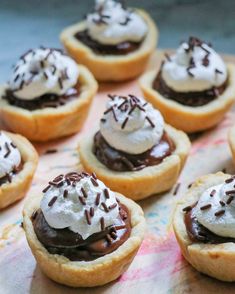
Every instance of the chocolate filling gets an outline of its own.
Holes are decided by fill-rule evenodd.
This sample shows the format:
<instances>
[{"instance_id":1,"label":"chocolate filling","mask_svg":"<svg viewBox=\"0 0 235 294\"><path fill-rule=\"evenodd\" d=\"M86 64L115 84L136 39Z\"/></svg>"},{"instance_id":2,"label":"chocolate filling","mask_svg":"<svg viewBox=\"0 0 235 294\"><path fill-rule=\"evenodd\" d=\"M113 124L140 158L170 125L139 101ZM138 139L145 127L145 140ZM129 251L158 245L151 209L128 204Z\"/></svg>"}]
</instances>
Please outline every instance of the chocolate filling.
<instances>
[{"instance_id":1,"label":"chocolate filling","mask_svg":"<svg viewBox=\"0 0 235 294\"><path fill-rule=\"evenodd\" d=\"M79 87L75 87L77 88L70 88L65 94L61 95L59 95L51 93L36 97L32 100L25 100L17 98L14 94L14 91L8 89L5 91L5 95L2 98L8 101L9 104L18 107L26 109L31 111L48 107L52 108L56 108L60 106L62 106L71 101L77 98L80 93Z\"/></svg>"},{"instance_id":2,"label":"chocolate filling","mask_svg":"<svg viewBox=\"0 0 235 294\"><path fill-rule=\"evenodd\" d=\"M83 240L80 234L73 232L67 228L63 229L55 229L50 227L46 221L42 212L39 208L31 217L36 235L39 240L51 254L57 254L62 255L73 261L88 261L93 260L110 253L116 250L120 246L129 238L131 230L130 217L129 212L126 206L120 203L119 213L121 218L125 224L117 223L112 226L106 228L102 231L94 234Z\"/></svg>"},{"instance_id":3,"label":"chocolate filling","mask_svg":"<svg viewBox=\"0 0 235 294\"><path fill-rule=\"evenodd\" d=\"M197 217L193 216L192 215L193 208L192 210L185 213L184 220L186 228L186 230L190 239L194 242L200 242L213 244L217 244L229 242L235 242L235 238L225 237L219 236L209 230L198 222ZM193 207L197 206L195 204Z\"/></svg>"},{"instance_id":4,"label":"chocolate filling","mask_svg":"<svg viewBox=\"0 0 235 294\"><path fill-rule=\"evenodd\" d=\"M14 176L15 177L23 168L23 163L21 162L19 166L14 168L12 171L3 177L0 178L0 186L6 183L11 183Z\"/></svg>"},{"instance_id":5,"label":"chocolate filling","mask_svg":"<svg viewBox=\"0 0 235 294\"><path fill-rule=\"evenodd\" d=\"M97 54L104 55L125 55L132 52L136 50L141 46L142 42L143 41L137 42L127 41L119 43L120 44L114 45L110 45L102 44L94 40L89 36L87 28L86 30L80 31L75 34L74 37L81 42L87 46L91 49Z\"/></svg>"},{"instance_id":6,"label":"chocolate filling","mask_svg":"<svg viewBox=\"0 0 235 294\"><path fill-rule=\"evenodd\" d=\"M101 133L97 132L94 138L93 152L96 156L100 162L101 162L111 170L120 171L131 171L140 170L148 166L152 166L161 163L164 158L172 154L175 149L175 146L173 142L168 136L165 131L159 143L150 149L143 153L135 155L136 154L129 154L118 150L110 146L105 140Z\"/></svg>"},{"instance_id":7,"label":"chocolate filling","mask_svg":"<svg viewBox=\"0 0 235 294\"><path fill-rule=\"evenodd\" d=\"M167 85L162 77L161 72L160 70L154 81L152 86L154 90L158 91L161 95L168 99L173 100L183 105L195 107L206 105L215 99L224 92L224 91L228 85L228 81L227 81L220 86L218 87L213 87L207 90L201 91L179 92L176 91L172 89Z\"/></svg>"}]
</instances>

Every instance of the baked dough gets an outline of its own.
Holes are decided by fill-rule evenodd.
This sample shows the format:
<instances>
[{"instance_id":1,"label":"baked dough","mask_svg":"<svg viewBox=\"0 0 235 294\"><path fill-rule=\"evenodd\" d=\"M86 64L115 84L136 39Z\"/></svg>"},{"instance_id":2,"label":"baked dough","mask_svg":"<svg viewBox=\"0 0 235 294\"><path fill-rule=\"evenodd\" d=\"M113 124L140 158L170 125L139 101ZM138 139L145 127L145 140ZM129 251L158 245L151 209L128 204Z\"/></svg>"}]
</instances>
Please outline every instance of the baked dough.
<instances>
[{"instance_id":1,"label":"baked dough","mask_svg":"<svg viewBox=\"0 0 235 294\"><path fill-rule=\"evenodd\" d=\"M87 27L85 21L73 25L63 30L60 36L61 41L68 52L79 64L83 64L89 68L98 81L122 81L134 78L142 73L146 66L150 56L154 51L156 47L158 36L158 31L154 22L148 14L142 10L136 10L137 13L144 19L148 26L148 32L140 48L135 51L125 55L98 55L88 47L74 37L75 33L83 30Z\"/></svg>"},{"instance_id":2,"label":"baked dough","mask_svg":"<svg viewBox=\"0 0 235 294\"><path fill-rule=\"evenodd\" d=\"M133 171L121 172L110 170L96 158L92 151L93 144L93 140L95 132L85 136L81 141L79 148L79 153L81 162L85 170L89 172L95 172L98 178L113 190L121 193L134 200L138 200L143 199L151 195L169 190L175 183L184 164L190 149L190 142L186 134L173 128L169 125L165 125L165 129L170 138L172 139L176 146L175 150L171 155L167 157L159 164L154 166L150 166L138 171Z\"/></svg>"},{"instance_id":3,"label":"baked dough","mask_svg":"<svg viewBox=\"0 0 235 294\"><path fill-rule=\"evenodd\" d=\"M31 111L18 107L10 105L6 100L0 98L0 111L1 117L5 126L10 129L10 130L23 135L29 139L35 141L46 141L68 135L75 133L81 129L87 116L93 98L97 90L97 83L91 73L84 66L78 65L80 74L78 80L80 87L80 94L78 98L71 101L57 108L47 108ZM0 97L4 94L5 88L3 85L0 89Z\"/></svg>"},{"instance_id":4,"label":"baked dough","mask_svg":"<svg viewBox=\"0 0 235 294\"><path fill-rule=\"evenodd\" d=\"M185 226L184 219L184 212L181 210L186 206L194 204L205 190L210 187L221 183L231 176L220 172L200 177L192 186L183 199L179 201L174 214L173 225L175 234L183 255L188 262L199 271L210 276L223 281L235 281L235 243L230 242L219 244L207 244L200 242L192 242L188 236Z\"/></svg>"},{"instance_id":5,"label":"baked dough","mask_svg":"<svg viewBox=\"0 0 235 294\"><path fill-rule=\"evenodd\" d=\"M32 213L39 208L40 203L42 196L30 196L26 201L23 212L23 225L29 245L39 265L44 273L53 280L59 283L74 287L91 287L103 285L116 279L125 271L126 271L136 254L144 237L145 229L145 221L142 210L139 205L119 194L117 194L118 199L127 207L130 213L132 227L130 236L118 249L111 253L92 261L71 261L62 255L50 254L46 249L39 241L36 236L31 219Z\"/></svg>"},{"instance_id":6,"label":"baked dough","mask_svg":"<svg viewBox=\"0 0 235 294\"><path fill-rule=\"evenodd\" d=\"M228 140L229 144L233 159L233 160L235 164L235 124L234 126L230 128L228 135Z\"/></svg>"},{"instance_id":7,"label":"baked dough","mask_svg":"<svg viewBox=\"0 0 235 294\"><path fill-rule=\"evenodd\" d=\"M32 179L37 166L38 160L38 155L36 151L29 141L25 138L20 135L10 133L4 131L5 134L10 137L19 150L22 158L23 163L23 167L21 171L14 176L11 183L5 183L0 186L0 210L19 200L24 197L31 184Z\"/></svg>"},{"instance_id":8,"label":"baked dough","mask_svg":"<svg viewBox=\"0 0 235 294\"><path fill-rule=\"evenodd\" d=\"M150 71L144 74L140 79L139 83L145 97L147 101L148 101L161 112L166 122L177 128L182 130L188 133L191 133L208 129L214 126L220 122L225 114L233 104L235 97L235 64L227 63L229 78L228 85L223 94L211 102L203 106L196 107L186 106L179 103L170 99L165 98L158 92L152 88L153 82L157 74L157 70Z\"/></svg>"}]
</instances>

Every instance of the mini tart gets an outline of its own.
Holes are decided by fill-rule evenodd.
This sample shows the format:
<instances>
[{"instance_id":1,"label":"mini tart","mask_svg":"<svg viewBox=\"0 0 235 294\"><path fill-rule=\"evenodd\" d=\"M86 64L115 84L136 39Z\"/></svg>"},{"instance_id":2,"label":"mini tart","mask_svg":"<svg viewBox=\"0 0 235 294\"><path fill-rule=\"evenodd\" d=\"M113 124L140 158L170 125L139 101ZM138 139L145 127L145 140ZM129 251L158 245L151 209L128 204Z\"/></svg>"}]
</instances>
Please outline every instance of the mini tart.
<instances>
[{"instance_id":1,"label":"mini tart","mask_svg":"<svg viewBox=\"0 0 235 294\"><path fill-rule=\"evenodd\" d=\"M96 173L97 177L113 190L124 194L128 197L134 200L138 200L146 198L154 194L160 193L169 190L174 185L185 162L191 145L187 135L182 132L175 129L169 125L165 125L165 129L171 140L172 139L175 145L175 149L172 155L165 157L164 159L160 164L143 168L142 170L136 171L119 172L111 170L99 161L92 151L93 144L94 132L84 137L79 146L79 153L81 162L85 170L89 172L92 171Z\"/></svg>"},{"instance_id":2,"label":"mini tart","mask_svg":"<svg viewBox=\"0 0 235 294\"><path fill-rule=\"evenodd\" d=\"M207 244L200 242L192 242L187 233L185 226L183 208L189 205L193 205L200 197L203 192L210 187L221 183L231 176L220 172L200 177L192 186L183 199L178 204L175 211L173 222L173 226L175 234L183 255L190 264L199 271L210 276L223 281L235 281L235 243L231 242L219 244Z\"/></svg>"},{"instance_id":3,"label":"mini tart","mask_svg":"<svg viewBox=\"0 0 235 294\"><path fill-rule=\"evenodd\" d=\"M29 141L25 138L20 135L18 135L3 131L11 138L11 139L18 149L21 155L23 166L22 170L13 177L11 183L5 183L0 186L0 210L19 200L23 198L28 190L31 184L33 176L37 166L38 160L38 155L36 151Z\"/></svg>"},{"instance_id":4,"label":"mini tart","mask_svg":"<svg viewBox=\"0 0 235 294\"><path fill-rule=\"evenodd\" d=\"M228 135L228 140L230 148L232 155L234 163L235 161L235 124L234 126L230 128Z\"/></svg>"},{"instance_id":5,"label":"mini tart","mask_svg":"<svg viewBox=\"0 0 235 294\"><path fill-rule=\"evenodd\" d=\"M161 112L166 122L177 128L182 130L188 133L191 133L208 129L214 126L220 122L225 114L233 104L235 96L235 65L228 62L227 67L229 76L228 85L223 94L211 102L205 105L197 107L192 107L183 105L167 98L164 98L160 93L153 89L152 85L157 73L156 70L145 73L140 79L140 86L142 90L147 101L148 101Z\"/></svg>"},{"instance_id":6,"label":"mini tart","mask_svg":"<svg viewBox=\"0 0 235 294\"><path fill-rule=\"evenodd\" d=\"M60 36L61 41L68 52L76 61L88 67L98 81L122 81L135 78L143 72L147 64L149 58L155 49L158 37L158 32L155 24L149 15L142 10L137 10L138 14L144 19L148 26L148 32L139 49L131 53L119 56L115 55L98 55L88 47L74 37L76 32L86 30L86 25L85 21L73 25L63 30Z\"/></svg>"},{"instance_id":7,"label":"mini tart","mask_svg":"<svg viewBox=\"0 0 235 294\"><path fill-rule=\"evenodd\" d=\"M142 209L135 203L120 194L116 194L121 203L127 207L130 213L131 223L132 227L130 237L118 249L111 253L92 261L71 261L63 256L49 253L38 239L35 233L31 219L32 213L39 208L40 202L42 197L40 196L29 197L25 204L23 212L23 225L29 245L39 265L44 273L53 280L62 284L74 287L92 287L106 284L118 278L129 266L136 254L144 237L145 229L145 221Z\"/></svg>"},{"instance_id":8,"label":"mini tart","mask_svg":"<svg viewBox=\"0 0 235 294\"><path fill-rule=\"evenodd\" d=\"M6 100L0 98L1 117L5 126L13 131L21 134L31 140L38 141L46 141L75 133L81 129L88 114L91 103L93 98L96 93L98 86L92 74L84 66L78 65L80 74L78 80L79 89L80 93L78 97L62 106L55 108L47 108L31 111L18 107L10 105ZM0 97L2 97L6 88L3 85L0 89Z\"/></svg>"}]
</instances>

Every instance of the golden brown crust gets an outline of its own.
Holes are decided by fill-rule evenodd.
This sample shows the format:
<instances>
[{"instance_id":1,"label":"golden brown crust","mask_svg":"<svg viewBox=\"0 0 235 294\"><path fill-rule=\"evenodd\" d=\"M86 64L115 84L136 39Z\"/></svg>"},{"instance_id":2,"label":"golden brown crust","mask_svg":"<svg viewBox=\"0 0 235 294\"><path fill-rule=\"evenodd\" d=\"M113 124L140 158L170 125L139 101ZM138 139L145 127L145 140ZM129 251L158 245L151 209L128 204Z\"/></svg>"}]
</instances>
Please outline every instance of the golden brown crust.
<instances>
[{"instance_id":1,"label":"golden brown crust","mask_svg":"<svg viewBox=\"0 0 235 294\"><path fill-rule=\"evenodd\" d=\"M35 257L39 265L44 273L53 280L59 283L74 287L91 287L103 285L116 279L125 271L126 271L136 254L144 237L145 229L145 221L142 209L134 202L119 194L116 195L120 200L128 209L130 213L132 229L131 234L127 241L123 244L115 251L93 261L85 262L73 262L66 258L60 255L54 255L49 253L36 237L30 217L35 210L39 208L41 197L40 196L30 197L26 201L23 212L23 224L28 242Z\"/></svg>"},{"instance_id":2,"label":"golden brown crust","mask_svg":"<svg viewBox=\"0 0 235 294\"><path fill-rule=\"evenodd\" d=\"M68 135L75 133L81 129L88 114L91 102L97 90L97 83L91 73L84 66L78 65L80 74L78 81L81 86L80 91L81 92L78 98L57 108L46 108L42 110L29 111L19 107L11 106L6 100L0 99L1 115L4 125L13 131L21 134L31 140L38 141L46 141ZM3 86L0 90L0 98L3 94L5 89Z\"/></svg>"},{"instance_id":3,"label":"golden brown crust","mask_svg":"<svg viewBox=\"0 0 235 294\"><path fill-rule=\"evenodd\" d=\"M213 277L223 281L235 281L235 244L231 242L220 244L212 244L196 243L191 241L187 234L184 222L184 214L181 210L186 206L194 204L205 190L210 187L221 183L230 176L221 172L200 177L192 186L183 199L180 200L176 208L173 221L173 226L175 234L183 255L188 262L199 271Z\"/></svg>"},{"instance_id":4,"label":"golden brown crust","mask_svg":"<svg viewBox=\"0 0 235 294\"><path fill-rule=\"evenodd\" d=\"M228 62L227 66L229 75L229 83L223 94L218 98L208 104L199 107L195 107L185 106L178 103L172 100L164 98L161 94L152 88L152 84L156 76L157 71L151 71L144 74L140 79L140 86L142 90L147 101L151 102L162 114L166 122L177 128L189 133L200 131L213 127L221 121L225 113L227 112L234 102L235 96L235 65Z\"/></svg>"},{"instance_id":5,"label":"golden brown crust","mask_svg":"<svg viewBox=\"0 0 235 294\"><path fill-rule=\"evenodd\" d=\"M104 56L95 54L92 50L81 42L80 42L73 36L76 32L84 30L86 26L84 22L80 22L63 30L60 36L61 41L70 55L79 63L88 67L98 81L122 81L135 78L143 72L150 56L154 51L156 47L158 36L158 32L155 24L149 15L145 12L141 10L136 10L140 15L144 19L148 26L148 33L140 48L134 52L123 56L118 56L114 55Z\"/></svg>"},{"instance_id":6,"label":"golden brown crust","mask_svg":"<svg viewBox=\"0 0 235 294\"><path fill-rule=\"evenodd\" d=\"M154 166L147 167L139 171L121 172L113 171L109 169L98 160L92 151L94 132L84 137L79 146L79 153L81 162L85 170L89 172L95 172L98 177L108 186L113 190L121 193L134 200L139 200L161 192L169 190L175 183L184 164L190 149L190 142L186 134L173 128L167 124L165 128L167 133L174 142L176 146L176 148L173 154L165 158L162 163Z\"/></svg>"},{"instance_id":7,"label":"golden brown crust","mask_svg":"<svg viewBox=\"0 0 235 294\"><path fill-rule=\"evenodd\" d=\"M235 125L232 127L231 127L228 133L228 140L230 148L232 155L233 161L235 164Z\"/></svg>"},{"instance_id":8,"label":"golden brown crust","mask_svg":"<svg viewBox=\"0 0 235 294\"><path fill-rule=\"evenodd\" d=\"M24 197L29 188L37 166L38 160L38 155L36 151L30 142L25 138L20 135L10 133L4 131L12 140L19 150L20 151L23 163L23 169L16 175L12 179L12 183L6 183L0 186L0 210L19 200Z\"/></svg>"}]
</instances>

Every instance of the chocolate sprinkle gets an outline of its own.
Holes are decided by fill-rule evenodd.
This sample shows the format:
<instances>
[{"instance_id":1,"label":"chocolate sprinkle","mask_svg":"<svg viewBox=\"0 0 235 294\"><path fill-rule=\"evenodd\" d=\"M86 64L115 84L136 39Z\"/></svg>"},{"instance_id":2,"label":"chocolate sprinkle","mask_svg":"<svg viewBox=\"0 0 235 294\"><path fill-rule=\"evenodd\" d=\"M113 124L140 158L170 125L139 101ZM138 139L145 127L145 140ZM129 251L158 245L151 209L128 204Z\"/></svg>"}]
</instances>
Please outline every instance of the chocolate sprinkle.
<instances>
[{"instance_id":1,"label":"chocolate sprinkle","mask_svg":"<svg viewBox=\"0 0 235 294\"><path fill-rule=\"evenodd\" d=\"M110 211L111 210L114 209L117 205L117 203L114 203L108 207Z\"/></svg>"},{"instance_id":2,"label":"chocolate sprinkle","mask_svg":"<svg viewBox=\"0 0 235 294\"><path fill-rule=\"evenodd\" d=\"M86 210L85 211L85 215L87 222L88 225L91 225L91 221L89 212Z\"/></svg>"},{"instance_id":3,"label":"chocolate sprinkle","mask_svg":"<svg viewBox=\"0 0 235 294\"><path fill-rule=\"evenodd\" d=\"M213 215L218 216L222 216L225 212L225 210L220 210L218 211Z\"/></svg>"},{"instance_id":4,"label":"chocolate sprinkle","mask_svg":"<svg viewBox=\"0 0 235 294\"><path fill-rule=\"evenodd\" d=\"M57 199L57 196L55 196L49 201L48 206L51 207L53 206Z\"/></svg>"},{"instance_id":5,"label":"chocolate sprinkle","mask_svg":"<svg viewBox=\"0 0 235 294\"><path fill-rule=\"evenodd\" d=\"M92 207L90 207L90 216L93 217L94 215L94 208Z\"/></svg>"},{"instance_id":6,"label":"chocolate sprinkle","mask_svg":"<svg viewBox=\"0 0 235 294\"><path fill-rule=\"evenodd\" d=\"M91 177L90 179L92 183L95 187L98 187L99 185L97 181L93 178Z\"/></svg>"},{"instance_id":7,"label":"chocolate sprinkle","mask_svg":"<svg viewBox=\"0 0 235 294\"><path fill-rule=\"evenodd\" d=\"M101 229L102 231L106 228L105 227L104 217L101 217L100 219Z\"/></svg>"},{"instance_id":8,"label":"chocolate sprinkle","mask_svg":"<svg viewBox=\"0 0 235 294\"><path fill-rule=\"evenodd\" d=\"M155 126L151 119L147 116L146 117L147 122L148 121L152 128L156 127Z\"/></svg>"},{"instance_id":9,"label":"chocolate sprinkle","mask_svg":"<svg viewBox=\"0 0 235 294\"><path fill-rule=\"evenodd\" d=\"M177 183L173 193L174 196L177 195L178 192L181 184L179 183Z\"/></svg>"},{"instance_id":10,"label":"chocolate sprinkle","mask_svg":"<svg viewBox=\"0 0 235 294\"><path fill-rule=\"evenodd\" d=\"M182 211L184 212L188 212L192 210L192 207L191 206L187 206L183 208Z\"/></svg>"},{"instance_id":11,"label":"chocolate sprinkle","mask_svg":"<svg viewBox=\"0 0 235 294\"><path fill-rule=\"evenodd\" d=\"M215 195L216 191L217 190L212 190L210 194L210 197L213 197Z\"/></svg>"},{"instance_id":12,"label":"chocolate sprinkle","mask_svg":"<svg viewBox=\"0 0 235 294\"><path fill-rule=\"evenodd\" d=\"M97 193L96 200L95 201L95 205L98 206L99 205L101 193Z\"/></svg>"},{"instance_id":13,"label":"chocolate sprinkle","mask_svg":"<svg viewBox=\"0 0 235 294\"><path fill-rule=\"evenodd\" d=\"M225 206L225 203L224 202L220 200L219 202L221 206Z\"/></svg>"},{"instance_id":14,"label":"chocolate sprinkle","mask_svg":"<svg viewBox=\"0 0 235 294\"><path fill-rule=\"evenodd\" d=\"M212 205L210 204L206 204L208 205L205 205L199 208L202 210L206 210L210 208L211 208Z\"/></svg>"},{"instance_id":15,"label":"chocolate sprinkle","mask_svg":"<svg viewBox=\"0 0 235 294\"><path fill-rule=\"evenodd\" d=\"M52 187L49 185L41 191L43 192L44 193L45 193Z\"/></svg>"},{"instance_id":16,"label":"chocolate sprinkle","mask_svg":"<svg viewBox=\"0 0 235 294\"><path fill-rule=\"evenodd\" d=\"M228 204L228 205L234 200L234 196L229 196L228 201L227 199L226 204Z\"/></svg>"},{"instance_id":17,"label":"chocolate sprinkle","mask_svg":"<svg viewBox=\"0 0 235 294\"><path fill-rule=\"evenodd\" d=\"M107 214L109 211L109 210L106 204L107 203L102 202L101 204Z\"/></svg>"},{"instance_id":18,"label":"chocolate sprinkle","mask_svg":"<svg viewBox=\"0 0 235 294\"><path fill-rule=\"evenodd\" d=\"M82 205L86 205L86 203L85 199L81 196L78 197L78 198Z\"/></svg>"},{"instance_id":19,"label":"chocolate sprinkle","mask_svg":"<svg viewBox=\"0 0 235 294\"><path fill-rule=\"evenodd\" d=\"M121 126L122 129L124 129L129 119L129 117L126 117Z\"/></svg>"},{"instance_id":20,"label":"chocolate sprinkle","mask_svg":"<svg viewBox=\"0 0 235 294\"><path fill-rule=\"evenodd\" d=\"M108 189L106 188L105 187L104 192L105 198L108 199L110 198Z\"/></svg>"},{"instance_id":21,"label":"chocolate sprinkle","mask_svg":"<svg viewBox=\"0 0 235 294\"><path fill-rule=\"evenodd\" d=\"M65 189L63 193L63 197L66 198L67 198L68 194L68 190Z\"/></svg>"},{"instance_id":22,"label":"chocolate sprinkle","mask_svg":"<svg viewBox=\"0 0 235 294\"><path fill-rule=\"evenodd\" d=\"M88 196L84 188L82 186L81 191L82 193L85 198L89 197Z\"/></svg>"}]
</instances>

